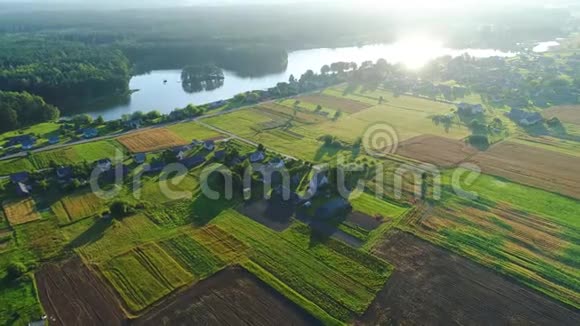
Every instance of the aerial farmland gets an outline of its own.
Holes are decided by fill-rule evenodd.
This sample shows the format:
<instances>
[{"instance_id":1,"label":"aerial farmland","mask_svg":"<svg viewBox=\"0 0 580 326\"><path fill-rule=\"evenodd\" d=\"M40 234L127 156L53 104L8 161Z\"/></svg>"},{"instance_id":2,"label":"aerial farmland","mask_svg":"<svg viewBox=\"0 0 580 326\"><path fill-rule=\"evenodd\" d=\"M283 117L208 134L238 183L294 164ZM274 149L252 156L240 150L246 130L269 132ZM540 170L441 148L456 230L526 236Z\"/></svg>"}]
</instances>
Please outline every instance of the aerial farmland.
<instances>
[{"instance_id":1,"label":"aerial farmland","mask_svg":"<svg viewBox=\"0 0 580 326\"><path fill-rule=\"evenodd\" d=\"M229 44L240 36L232 31L193 43L186 28L165 39L163 31L130 19L132 27L76 31L53 26L59 33L36 34L33 44L59 42L49 53L34 51L17 60L0 45L0 100L0 113L14 124L0 123L0 284L0 325L535 325L580 325L580 108L578 36L572 33L547 52L532 52L536 37L501 53L502 44L489 45L492 55L461 53L437 47L443 55L414 62L422 47L400 59L332 63L294 76L292 58L262 46L276 30L256 33L268 25L236 26L249 40ZM94 96L83 111L66 106L63 116L50 101L62 74L76 82L63 89ZM26 76L39 67L28 61L50 55L55 56L48 66L54 79ZM21 92L3 91L4 76L13 76L11 87L36 85L47 101L27 88ZM277 66L263 74L237 70L233 61L243 62L245 67ZM17 49L27 28L22 35L0 36L0 44ZM109 104L98 91L117 93L112 110L95 107ZM260 85L259 89L229 94L239 83ZM144 113L135 106L158 105L160 97L170 105ZM113 75L134 75L129 89ZM190 102L175 108L172 101L182 96ZM217 16L195 16L201 26ZM195 17L175 11L175 21ZM108 72L83 80L92 70ZM265 89L260 78L277 81ZM339 49L319 49L329 57ZM377 34L364 34L370 43ZM159 65L159 52L167 55Z\"/></svg>"}]
</instances>

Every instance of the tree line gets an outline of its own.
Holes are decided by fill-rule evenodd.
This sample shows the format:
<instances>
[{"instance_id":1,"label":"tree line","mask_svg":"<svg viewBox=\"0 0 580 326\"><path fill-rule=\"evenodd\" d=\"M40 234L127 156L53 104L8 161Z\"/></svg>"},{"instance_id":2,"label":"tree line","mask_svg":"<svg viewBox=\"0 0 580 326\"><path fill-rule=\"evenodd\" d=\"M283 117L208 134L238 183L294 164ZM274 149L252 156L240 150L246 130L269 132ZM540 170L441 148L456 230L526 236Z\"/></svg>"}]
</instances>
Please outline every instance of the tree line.
<instances>
[{"instance_id":1,"label":"tree line","mask_svg":"<svg viewBox=\"0 0 580 326\"><path fill-rule=\"evenodd\" d=\"M59 119L60 111L54 106L46 103L41 97L25 92L12 92L0 91L0 132L5 132L28 126L42 122Z\"/></svg>"}]
</instances>

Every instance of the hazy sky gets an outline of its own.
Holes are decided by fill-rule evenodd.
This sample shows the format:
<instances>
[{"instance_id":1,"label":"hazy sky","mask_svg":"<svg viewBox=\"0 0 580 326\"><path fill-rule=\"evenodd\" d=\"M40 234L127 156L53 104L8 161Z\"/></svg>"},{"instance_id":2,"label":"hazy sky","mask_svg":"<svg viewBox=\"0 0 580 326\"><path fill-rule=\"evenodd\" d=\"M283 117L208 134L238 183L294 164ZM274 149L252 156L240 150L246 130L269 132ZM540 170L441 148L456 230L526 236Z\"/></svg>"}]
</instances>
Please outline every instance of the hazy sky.
<instances>
[{"instance_id":1,"label":"hazy sky","mask_svg":"<svg viewBox=\"0 0 580 326\"><path fill-rule=\"evenodd\" d=\"M0 11L5 10L27 11L34 10L91 9L103 10L137 8L156 8L200 5L204 6L251 5L285 5L295 3L304 4L304 8L313 7L350 8L351 6L361 11L370 11L375 12L386 11L419 14L435 15L438 10L449 12L470 12L493 8L504 8L514 10L513 6L547 6L553 4L560 7L570 4L579 7L579 0L96 0L0 0Z\"/></svg>"}]
</instances>

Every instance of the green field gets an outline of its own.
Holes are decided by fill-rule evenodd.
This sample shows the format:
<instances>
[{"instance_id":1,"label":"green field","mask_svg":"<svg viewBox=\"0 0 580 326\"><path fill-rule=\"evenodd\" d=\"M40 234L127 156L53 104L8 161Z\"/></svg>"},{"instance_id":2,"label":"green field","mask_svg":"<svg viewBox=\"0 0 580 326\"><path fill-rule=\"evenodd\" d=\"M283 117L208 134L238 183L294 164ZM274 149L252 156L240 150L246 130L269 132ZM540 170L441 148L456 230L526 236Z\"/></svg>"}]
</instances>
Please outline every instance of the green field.
<instances>
[{"instance_id":1,"label":"green field","mask_svg":"<svg viewBox=\"0 0 580 326\"><path fill-rule=\"evenodd\" d=\"M478 193L478 200L465 200L447 193L443 202L437 204L427 215L420 219L414 218L409 219L403 228L433 242L446 247L509 276L530 287L577 308L580 308L580 262L577 257L580 252L580 221L578 217L580 202L548 192L512 183L496 178L483 175L467 189Z\"/></svg>"},{"instance_id":2,"label":"green field","mask_svg":"<svg viewBox=\"0 0 580 326\"><path fill-rule=\"evenodd\" d=\"M134 312L138 312L167 295L176 289L189 283L193 280L193 276L185 270L161 248L154 244L150 244L139 247L119 256L115 257L104 264L100 266L101 271L125 302L128 308Z\"/></svg>"},{"instance_id":3,"label":"green field","mask_svg":"<svg viewBox=\"0 0 580 326\"><path fill-rule=\"evenodd\" d=\"M73 222L92 216L99 215L105 207L104 201L96 196L95 194L89 191L81 191L61 198L58 202L54 203L51 207L59 222L59 224L67 224Z\"/></svg>"},{"instance_id":4,"label":"green field","mask_svg":"<svg viewBox=\"0 0 580 326\"><path fill-rule=\"evenodd\" d=\"M32 134L43 139L39 139L40 144L47 141L47 137L48 138L54 135L58 135L58 131L61 126L57 123L53 122L47 122L38 124L25 128L0 134L0 142L3 142L11 138L21 135Z\"/></svg>"},{"instance_id":5,"label":"green field","mask_svg":"<svg viewBox=\"0 0 580 326\"><path fill-rule=\"evenodd\" d=\"M25 158L19 158L15 159L7 160L0 161L0 175L7 175L24 171L33 171L35 168L31 162Z\"/></svg>"},{"instance_id":6,"label":"green field","mask_svg":"<svg viewBox=\"0 0 580 326\"><path fill-rule=\"evenodd\" d=\"M349 200L355 211L359 211L370 216L380 215L387 218L395 218L399 217L406 212L408 208L403 207L398 204L392 203L381 199L371 194L367 193L363 193L355 198Z\"/></svg>"},{"instance_id":7,"label":"green field","mask_svg":"<svg viewBox=\"0 0 580 326\"><path fill-rule=\"evenodd\" d=\"M36 296L36 290L31 279L26 280L28 281L21 281L15 284L6 284L3 282L0 283L0 324L5 325L26 325L31 321L36 321L41 319L42 315L41 308Z\"/></svg>"},{"instance_id":8,"label":"green field","mask_svg":"<svg viewBox=\"0 0 580 326\"><path fill-rule=\"evenodd\" d=\"M192 236L187 234L186 234L160 242L160 246L168 253L186 270L193 274L196 279L200 279L208 277L227 265L198 242L194 240Z\"/></svg>"},{"instance_id":9,"label":"green field","mask_svg":"<svg viewBox=\"0 0 580 326\"><path fill-rule=\"evenodd\" d=\"M192 140L205 140L215 138L221 136L221 134L211 129L205 127L195 122L188 122L184 123L179 123L166 127L182 138L189 141Z\"/></svg>"},{"instance_id":10,"label":"green field","mask_svg":"<svg viewBox=\"0 0 580 326\"><path fill-rule=\"evenodd\" d=\"M486 175L482 175L470 186L464 186L464 190L471 191L477 193L482 200L491 205L498 205L505 203L521 211L541 216L554 222L578 229L580 228L580 220L577 213L580 212L580 201L542 190L510 182L504 179ZM443 184L450 184L451 173L447 173L443 175Z\"/></svg>"},{"instance_id":11,"label":"green field","mask_svg":"<svg viewBox=\"0 0 580 326\"><path fill-rule=\"evenodd\" d=\"M252 248L250 258L252 262L258 265L271 276L269 282L279 281L306 300L322 309L326 314L343 321L348 321L363 313L391 274L392 267L385 262L334 240L329 240L323 243L312 237L309 230L306 226L299 224L279 234L231 210L223 213L212 222L234 235ZM327 316L321 316L319 311L309 311L321 319L327 319ZM293 293L283 293L291 298Z\"/></svg>"},{"instance_id":12,"label":"green field","mask_svg":"<svg viewBox=\"0 0 580 326\"><path fill-rule=\"evenodd\" d=\"M29 158L36 169L42 169L50 167L51 161L58 165L68 165L78 163L85 161L91 163L100 159L107 158L115 159L119 155L123 155L124 152L121 146L114 140L106 140L80 144L61 149L33 154Z\"/></svg>"},{"instance_id":13,"label":"green field","mask_svg":"<svg viewBox=\"0 0 580 326\"><path fill-rule=\"evenodd\" d=\"M118 221L99 220L95 223L83 226L87 229L66 228L72 233L70 236L75 238L73 245L85 260L92 263L97 263L105 261L111 257L124 253L141 244L158 240L164 238L168 238L175 235L177 231L170 229L163 229L153 223L150 219L143 215L137 215Z\"/></svg>"},{"instance_id":14,"label":"green field","mask_svg":"<svg viewBox=\"0 0 580 326\"><path fill-rule=\"evenodd\" d=\"M383 122L393 127L397 133L396 137L401 141L423 134L432 134L455 139L459 139L469 136L469 131L465 126L455 125L447 130L442 126L436 126L431 119L432 115L449 113L454 106L447 104L407 96L395 97L387 91L376 91L372 93L343 95L342 91L338 87L326 90L324 94L366 102L375 106L350 115L346 115L335 121L331 119L321 119L319 123L301 123L297 121L292 121L289 117L272 114L252 108L246 109L223 115L204 119L208 124L254 141L287 154L306 160L319 162L328 160L334 157L341 149L325 147L318 139L325 135L333 135L346 144L352 143L364 135L368 127L378 122ZM287 100L280 103L290 108L294 105L293 100ZM309 108L316 107L316 103L305 102L302 106ZM379 96L384 96L385 102L381 105L377 105ZM274 128L265 128L270 125Z\"/></svg>"},{"instance_id":15,"label":"green field","mask_svg":"<svg viewBox=\"0 0 580 326\"><path fill-rule=\"evenodd\" d=\"M43 260L53 259L62 255L66 242L56 222L52 220L41 220L34 222L25 224L14 227L18 241L28 250L35 254L38 259Z\"/></svg>"},{"instance_id":16,"label":"green field","mask_svg":"<svg viewBox=\"0 0 580 326\"><path fill-rule=\"evenodd\" d=\"M176 200L185 199L191 199L199 190L199 183L197 178L191 174L186 174L167 179L166 188L164 185L163 188L170 191L166 194L162 189L159 176L148 178L143 178L142 186L140 190L143 200L154 203L160 204Z\"/></svg>"}]
</instances>

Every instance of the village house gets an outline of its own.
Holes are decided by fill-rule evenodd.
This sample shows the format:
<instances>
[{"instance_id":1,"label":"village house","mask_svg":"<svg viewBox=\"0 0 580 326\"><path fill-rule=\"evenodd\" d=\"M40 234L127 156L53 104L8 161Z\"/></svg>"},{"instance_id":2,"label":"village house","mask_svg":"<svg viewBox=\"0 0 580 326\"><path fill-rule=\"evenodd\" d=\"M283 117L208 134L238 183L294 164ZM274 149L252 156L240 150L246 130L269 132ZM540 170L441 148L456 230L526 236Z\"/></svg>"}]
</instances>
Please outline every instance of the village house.
<instances>
[{"instance_id":1,"label":"village house","mask_svg":"<svg viewBox=\"0 0 580 326\"><path fill-rule=\"evenodd\" d=\"M130 120L125 122L125 127L128 129L138 129L141 127L142 123L142 121L138 119L133 119L135 120Z\"/></svg>"},{"instance_id":2,"label":"village house","mask_svg":"<svg viewBox=\"0 0 580 326\"><path fill-rule=\"evenodd\" d=\"M36 141L35 137L32 135L21 135L9 139L7 143L6 142L6 147L9 147L14 146L19 144L22 145L25 143L33 143L33 145Z\"/></svg>"},{"instance_id":3,"label":"village house","mask_svg":"<svg viewBox=\"0 0 580 326\"><path fill-rule=\"evenodd\" d=\"M216 151L214 154L214 158L219 161L225 160L226 154L225 150L219 150L221 151Z\"/></svg>"},{"instance_id":4,"label":"village house","mask_svg":"<svg viewBox=\"0 0 580 326\"><path fill-rule=\"evenodd\" d=\"M213 151L215 148L215 142L213 140L209 140L204 142L204 148L209 151Z\"/></svg>"},{"instance_id":5,"label":"village house","mask_svg":"<svg viewBox=\"0 0 580 326\"><path fill-rule=\"evenodd\" d=\"M177 147L179 148L174 148L172 151L174 154L177 160L181 161L182 160L187 156L187 151L189 151L189 148L185 147Z\"/></svg>"},{"instance_id":6,"label":"village house","mask_svg":"<svg viewBox=\"0 0 580 326\"><path fill-rule=\"evenodd\" d=\"M147 157L145 153L136 153L133 158L135 163L139 164L143 164L146 161Z\"/></svg>"},{"instance_id":7,"label":"village house","mask_svg":"<svg viewBox=\"0 0 580 326\"><path fill-rule=\"evenodd\" d=\"M480 114L484 112L484 107L480 104L459 103L457 106L459 115L460 114L464 114L475 115Z\"/></svg>"},{"instance_id":8,"label":"village house","mask_svg":"<svg viewBox=\"0 0 580 326\"><path fill-rule=\"evenodd\" d=\"M100 176L101 180L103 180L111 182L116 180L116 178L120 178L123 179L129 174L130 170L128 166L119 164L106 171Z\"/></svg>"},{"instance_id":9,"label":"village house","mask_svg":"<svg viewBox=\"0 0 580 326\"><path fill-rule=\"evenodd\" d=\"M67 183L71 181L73 177L73 172L74 174L72 167L60 167L56 169L56 173L57 179L59 183Z\"/></svg>"},{"instance_id":10,"label":"village house","mask_svg":"<svg viewBox=\"0 0 580 326\"><path fill-rule=\"evenodd\" d=\"M149 165L145 166L144 171L146 173L155 173L160 172L164 169L166 165L164 162L160 161L157 161L153 162Z\"/></svg>"},{"instance_id":11,"label":"village house","mask_svg":"<svg viewBox=\"0 0 580 326\"><path fill-rule=\"evenodd\" d=\"M51 136L50 138L49 136L48 143L51 145L58 144L60 142L60 138L57 136Z\"/></svg>"},{"instance_id":12,"label":"village house","mask_svg":"<svg viewBox=\"0 0 580 326\"><path fill-rule=\"evenodd\" d=\"M329 181L326 172L317 168L316 167L311 179L309 185L309 190L308 190L311 195L313 195L322 187L329 184Z\"/></svg>"},{"instance_id":13,"label":"village house","mask_svg":"<svg viewBox=\"0 0 580 326\"><path fill-rule=\"evenodd\" d=\"M112 166L112 162L111 160L107 158L108 159L102 159L97 161L97 168L104 172L111 170Z\"/></svg>"},{"instance_id":14,"label":"village house","mask_svg":"<svg viewBox=\"0 0 580 326\"><path fill-rule=\"evenodd\" d=\"M250 155L249 159L251 163L257 163L262 161L265 159L265 155L263 151L257 151L251 154Z\"/></svg>"},{"instance_id":15,"label":"village house","mask_svg":"<svg viewBox=\"0 0 580 326\"><path fill-rule=\"evenodd\" d=\"M17 183L16 186L16 191L18 196L20 196L25 197L30 196L31 190L32 192L32 187L23 183Z\"/></svg>"},{"instance_id":16,"label":"village house","mask_svg":"<svg viewBox=\"0 0 580 326\"><path fill-rule=\"evenodd\" d=\"M519 124L523 126L531 126L543 121L543 116L539 112L535 112L527 111L520 109L512 108L512 110L506 115L511 119Z\"/></svg>"},{"instance_id":17,"label":"village house","mask_svg":"<svg viewBox=\"0 0 580 326\"><path fill-rule=\"evenodd\" d=\"M89 139L97 137L99 133L97 129L93 128L87 128L83 130L83 136L85 139Z\"/></svg>"},{"instance_id":18,"label":"village house","mask_svg":"<svg viewBox=\"0 0 580 326\"><path fill-rule=\"evenodd\" d=\"M10 181L14 184L20 183L24 183L28 182L30 176L28 172L19 172L10 175Z\"/></svg>"},{"instance_id":19,"label":"village house","mask_svg":"<svg viewBox=\"0 0 580 326\"><path fill-rule=\"evenodd\" d=\"M195 155L197 156L190 157L179 162L182 164L186 167L186 168L191 169L200 165L204 163L206 158L200 155Z\"/></svg>"},{"instance_id":20,"label":"village house","mask_svg":"<svg viewBox=\"0 0 580 326\"><path fill-rule=\"evenodd\" d=\"M23 150L30 150L34 147L36 140L33 138L28 140L22 141L21 145Z\"/></svg>"},{"instance_id":21,"label":"village house","mask_svg":"<svg viewBox=\"0 0 580 326\"><path fill-rule=\"evenodd\" d=\"M280 158L273 158L269 163L270 167L274 169L279 169L284 168L285 164L284 160L283 160Z\"/></svg>"}]
</instances>

